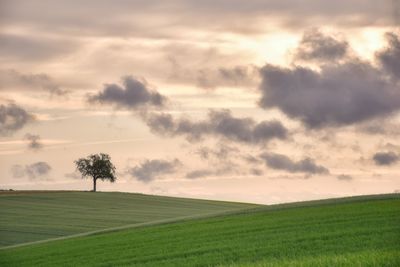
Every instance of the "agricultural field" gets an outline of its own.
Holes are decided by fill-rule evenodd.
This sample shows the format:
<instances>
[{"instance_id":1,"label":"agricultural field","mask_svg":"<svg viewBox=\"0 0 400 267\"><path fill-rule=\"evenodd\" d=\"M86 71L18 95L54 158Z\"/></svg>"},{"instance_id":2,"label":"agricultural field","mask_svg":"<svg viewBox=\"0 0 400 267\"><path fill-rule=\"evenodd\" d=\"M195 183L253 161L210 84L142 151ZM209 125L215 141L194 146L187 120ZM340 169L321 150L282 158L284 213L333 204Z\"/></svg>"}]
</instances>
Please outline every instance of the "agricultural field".
<instances>
[{"instance_id":1,"label":"agricultural field","mask_svg":"<svg viewBox=\"0 0 400 267\"><path fill-rule=\"evenodd\" d=\"M96 232L111 228L122 228L151 223L157 223L195 217L256 207L256 205L250 204L216 201L176 198L127 193L87 192L28 192L6 192L0 193L0 247L15 245L22 243L87 233L88 232Z\"/></svg>"},{"instance_id":2,"label":"agricultural field","mask_svg":"<svg viewBox=\"0 0 400 267\"><path fill-rule=\"evenodd\" d=\"M123 229L117 231L101 233L11 248L0 249L0 266L221 266L381 266L400 266L400 194L338 199L256 207L227 214L202 218Z\"/></svg>"}]
</instances>

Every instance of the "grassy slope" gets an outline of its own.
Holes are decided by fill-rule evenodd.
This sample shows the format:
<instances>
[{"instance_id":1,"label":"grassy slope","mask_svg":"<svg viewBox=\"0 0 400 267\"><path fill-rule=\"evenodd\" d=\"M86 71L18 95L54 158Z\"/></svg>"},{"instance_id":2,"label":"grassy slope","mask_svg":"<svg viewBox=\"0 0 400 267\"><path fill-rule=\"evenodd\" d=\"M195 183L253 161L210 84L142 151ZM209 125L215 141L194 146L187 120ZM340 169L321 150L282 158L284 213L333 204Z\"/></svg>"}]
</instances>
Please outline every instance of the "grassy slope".
<instances>
[{"instance_id":1,"label":"grassy slope","mask_svg":"<svg viewBox=\"0 0 400 267\"><path fill-rule=\"evenodd\" d=\"M17 192L12 194L6 193L0 193L0 247L22 243L64 236L132 224L151 222L168 219L176 219L186 216L200 215L211 213L216 213L252 207L256 205L248 204L165 197L138 194L120 193L64 192L53 192Z\"/></svg>"},{"instance_id":2,"label":"grassy slope","mask_svg":"<svg viewBox=\"0 0 400 267\"><path fill-rule=\"evenodd\" d=\"M72 266L76 265L99 266L124 266L128 265L147 266L325 266L400 266L400 194L368 198L357 198L264 207L252 211L231 215L126 230L10 249L0 251L0 266Z\"/></svg>"}]
</instances>

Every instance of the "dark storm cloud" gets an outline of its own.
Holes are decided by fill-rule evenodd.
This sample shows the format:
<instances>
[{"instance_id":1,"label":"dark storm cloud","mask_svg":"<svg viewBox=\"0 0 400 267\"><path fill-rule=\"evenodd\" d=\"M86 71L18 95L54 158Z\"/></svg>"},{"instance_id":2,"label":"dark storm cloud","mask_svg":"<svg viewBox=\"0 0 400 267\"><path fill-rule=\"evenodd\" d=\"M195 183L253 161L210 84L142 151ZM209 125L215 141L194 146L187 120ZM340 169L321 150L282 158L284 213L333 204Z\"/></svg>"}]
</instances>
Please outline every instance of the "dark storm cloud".
<instances>
[{"instance_id":1,"label":"dark storm cloud","mask_svg":"<svg viewBox=\"0 0 400 267\"><path fill-rule=\"evenodd\" d=\"M14 133L22 128L28 123L34 120L34 116L26 111L21 107L12 103L7 105L1 104L0 107L0 136L6 136Z\"/></svg>"},{"instance_id":2,"label":"dark storm cloud","mask_svg":"<svg viewBox=\"0 0 400 267\"><path fill-rule=\"evenodd\" d=\"M156 159L154 160L146 160L140 164L128 170L128 174L140 181L147 183L152 181L159 177L167 174L171 174L176 172L178 167L182 165L180 161L177 159L169 161L167 160L160 160Z\"/></svg>"},{"instance_id":3,"label":"dark storm cloud","mask_svg":"<svg viewBox=\"0 0 400 267\"><path fill-rule=\"evenodd\" d=\"M267 166L273 169L287 171L293 173L300 172L308 174L328 174L329 170L321 165L317 165L312 158L306 158L298 161L294 161L288 157L282 154L270 153L263 153L260 157L262 158Z\"/></svg>"},{"instance_id":4,"label":"dark storm cloud","mask_svg":"<svg viewBox=\"0 0 400 267\"><path fill-rule=\"evenodd\" d=\"M44 37L34 37L24 36L9 34L0 33L0 55L3 60L10 59L22 60L27 61L42 61L47 59L56 58L61 56L72 52L76 49L78 45L70 40L64 39L52 39Z\"/></svg>"},{"instance_id":5,"label":"dark storm cloud","mask_svg":"<svg viewBox=\"0 0 400 267\"><path fill-rule=\"evenodd\" d=\"M399 155L393 152L378 152L374 154L373 157L374 162L378 165L391 165L395 163L400 159Z\"/></svg>"},{"instance_id":6,"label":"dark storm cloud","mask_svg":"<svg viewBox=\"0 0 400 267\"><path fill-rule=\"evenodd\" d=\"M43 146L44 145L40 142L40 138L41 139L39 135L36 135L28 133L25 135L25 139L28 140L28 148L32 150L38 150L42 148Z\"/></svg>"},{"instance_id":7,"label":"dark storm cloud","mask_svg":"<svg viewBox=\"0 0 400 267\"><path fill-rule=\"evenodd\" d=\"M16 165L12 166L11 171L12 174L14 178L18 178L29 177L27 178L32 179L41 178L47 176L50 172L52 168L51 167L48 163L44 162L37 162L32 164L23 166L24 165Z\"/></svg>"},{"instance_id":8,"label":"dark storm cloud","mask_svg":"<svg viewBox=\"0 0 400 267\"><path fill-rule=\"evenodd\" d=\"M214 136L233 141L252 144L264 143L275 139L279 139L283 140L287 138L288 134L288 130L278 121L263 121L257 124L252 118L234 118L229 110L223 110L221 111L210 111L206 120L194 122L186 118L175 119L169 114L158 114L154 113L146 114L143 118L153 133L165 136L184 136L190 141L197 141L206 136Z\"/></svg>"},{"instance_id":9,"label":"dark storm cloud","mask_svg":"<svg viewBox=\"0 0 400 267\"><path fill-rule=\"evenodd\" d=\"M315 28L305 32L301 41L298 47L295 52L295 58L307 61L335 61L343 58L346 54L348 47L348 43L333 36L326 35L317 29Z\"/></svg>"},{"instance_id":10,"label":"dark storm cloud","mask_svg":"<svg viewBox=\"0 0 400 267\"><path fill-rule=\"evenodd\" d=\"M34 89L39 89L44 90L48 92L53 95L65 95L67 92L67 90L62 89L51 77L45 74L24 74L19 72L15 70L10 69L8 70L0 70L0 78L1 82L0 86L0 90L24 90L28 91Z\"/></svg>"},{"instance_id":11,"label":"dark storm cloud","mask_svg":"<svg viewBox=\"0 0 400 267\"><path fill-rule=\"evenodd\" d=\"M387 76L384 71L370 63L354 58L349 58L343 63L331 62L321 65L319 70L314 70L310 68L299 66L294 66L290 68L285 68L267 64L261 70L262 82L259 88L263 95L259 103L262 108L278 108L291 118L300 119L308 128L320 128L330 126L343 126L393 114L400 109L400 86ZM397 53L386 53L387 58L394 59L398 57ZM390 64L391 68L395 68Z\"/></svg>"},{"instance_id":12,"label":"dark storm cloud","mask_svg":"<svg viewBox=\"0 0 400 267\"><path fill-rule=\"evenodd\" d=\"M268 65L263 68L262 73L264 78L260 88L263 94L260 104L262 108L277 107L289 116L300 120L310 128L320 128L326 126L341 125L347 125L384 115L388 115L400 108L400 92L396 86L385 79L378 70L366 63L360 62L355 62L337 65L323 66L320 72L299 66L293 69L283 68Z\"/></svg>"},{"instance_id":13,"label":"dark storm cloud","mask_svg":"<svg viewBox=\"0 0 400 267\"><path fill-rule=\"evenodd\" d=\"M378 53L377 54L377 58L380 62L381 63L384 70L385 70L392 75L395 79L400 80L400 41L399 36L393 33L386 33L386 39L388 44L386 48L382 51Z\"/></svg>"},{"instance_id":14,"label":"dark storm cloud","mask_svg":"<svg viewBox=\"0 0 400 267\"><path fill-rule=\"evenodd\" d=\"M145 80L140 80L131 76L127 76L122 79L123 83L123 87L117 84L106 84L101 92L94 95L90 95L88 98L88 103L106 104L111 105L117 108L134 109L142 107L147 107L151 106L156 107L164 107L166 100L166 98L154 90L150 89L149 86Z\"/></svg>"}]
</instances>

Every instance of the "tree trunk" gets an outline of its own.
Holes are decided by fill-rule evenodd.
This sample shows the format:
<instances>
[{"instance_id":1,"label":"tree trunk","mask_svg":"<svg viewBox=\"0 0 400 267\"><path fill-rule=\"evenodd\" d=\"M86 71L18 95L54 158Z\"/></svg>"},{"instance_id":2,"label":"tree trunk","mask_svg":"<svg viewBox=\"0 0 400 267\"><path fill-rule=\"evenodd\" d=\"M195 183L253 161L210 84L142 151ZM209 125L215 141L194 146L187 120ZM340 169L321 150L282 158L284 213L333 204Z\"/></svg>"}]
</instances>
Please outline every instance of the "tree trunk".
<instances>
[{"instance_id":1,"label":"tree trunk","mask_svg":"<svg viewBox=\"0 0 400 267\"><path fill-rule=\"evenodd\" d=\"M93 192L96 192L96 183L97 179L95 178L93 178Z\"/></svg>"}]
</instances>

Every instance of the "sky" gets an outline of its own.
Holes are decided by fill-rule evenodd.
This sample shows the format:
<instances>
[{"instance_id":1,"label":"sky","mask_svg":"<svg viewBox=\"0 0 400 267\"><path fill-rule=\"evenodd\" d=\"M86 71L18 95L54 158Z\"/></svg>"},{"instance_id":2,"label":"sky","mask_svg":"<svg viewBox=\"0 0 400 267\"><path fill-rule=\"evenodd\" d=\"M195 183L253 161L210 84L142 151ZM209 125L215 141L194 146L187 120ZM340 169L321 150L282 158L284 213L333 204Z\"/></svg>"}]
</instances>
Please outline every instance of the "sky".
<instances>
[{"instance_id":1,"label":"sky","mask_svg":"<svg viewBox=\"0 0 400 267\"><path fill-rule=\"evenodd\" d=\"M117 183L97 182L97 189L103 191L119 191L185 197L250 202L267 204L356 195L400 192L400 0L341 0L337 1L305 0L215 0L211 1L179 0L164 1L156 0L95 0L80 1L72 0L0 0L0 189L29 190L91 190L93 181L81 177L76 170L74 160L96 153L108 153L117 169Z\"/></svg>"}]
</instances>

